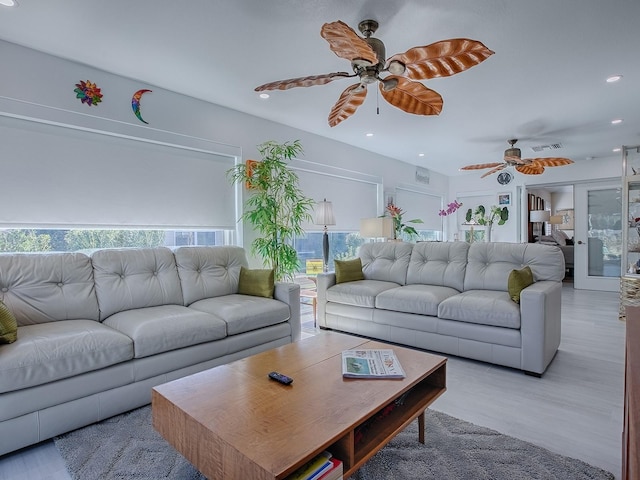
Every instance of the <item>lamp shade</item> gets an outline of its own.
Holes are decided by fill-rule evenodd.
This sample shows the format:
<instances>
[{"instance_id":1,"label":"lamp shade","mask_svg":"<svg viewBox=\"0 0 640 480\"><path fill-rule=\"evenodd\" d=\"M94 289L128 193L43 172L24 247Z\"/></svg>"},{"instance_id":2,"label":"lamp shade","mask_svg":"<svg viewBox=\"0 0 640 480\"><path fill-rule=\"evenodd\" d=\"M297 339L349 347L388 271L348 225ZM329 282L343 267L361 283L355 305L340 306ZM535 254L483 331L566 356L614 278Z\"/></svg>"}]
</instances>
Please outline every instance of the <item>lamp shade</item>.
<instances>
[{"instance_id":1,"label":"lamp shade","mask_svg":"<svg viewBox=\"0 0 640 480\"><path fill-rule=\"evenodd\" d=\"M317 203L315 209L315 216L314 223L317 225L321 225L325 226L330 225L335 225L335 219L333 211L332 202L328 201L325 199L322 201Z\"/></svg>"},{"instance_id":2,"label":"lamp shade","mask_svg":"<svg viewBox=\"0 0 640 480\"><path fill-rule=\"evenodd\" d=\"M533 222L545 222L549 221L550 217L550 212L547 210L534 210L530 212L530 221Z\"/></svg>"},{"instance_id":3,"label":"lamp shade","mask_svg":"<svg viewBox=\"0 0 640 480\"><path fill-rule=\"evenodd\" d=\"M373 218L360 219L360 231L359 233L362 238L390 238L393 233L393 221L391 217L377 217Z\"/></svg>"},{"instance_id":4,"label":"lamp shade","mask_svg":"<svg viewBox=\"0 0 640 480\"><path fill-rule=\"evenodd\" d=\"M550 216L550 223L555 225L564 223L563 222L563 216L561 215L554 215Z\"/></svg>"}]
</instances>

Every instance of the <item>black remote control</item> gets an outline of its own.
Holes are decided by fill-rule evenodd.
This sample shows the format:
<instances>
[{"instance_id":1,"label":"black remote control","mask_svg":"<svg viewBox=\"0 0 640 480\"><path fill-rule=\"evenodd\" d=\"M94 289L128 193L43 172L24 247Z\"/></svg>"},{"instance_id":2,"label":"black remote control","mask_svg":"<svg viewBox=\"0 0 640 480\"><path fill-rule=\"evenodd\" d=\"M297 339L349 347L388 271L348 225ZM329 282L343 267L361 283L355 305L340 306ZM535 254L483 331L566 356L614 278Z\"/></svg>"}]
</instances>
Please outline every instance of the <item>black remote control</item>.
<instances>
[{"instance_id":1,"label":"black remote control","mask_svg":"<svg viewBox=\"0 0 640 480\"><path fill-rule=\"evenodd\" d=\"M271 379L283 384L288 385L289 385L293 382L292 378L274 371L275 372L270 372L268 375Z\"/></svg>"}]
</instances>

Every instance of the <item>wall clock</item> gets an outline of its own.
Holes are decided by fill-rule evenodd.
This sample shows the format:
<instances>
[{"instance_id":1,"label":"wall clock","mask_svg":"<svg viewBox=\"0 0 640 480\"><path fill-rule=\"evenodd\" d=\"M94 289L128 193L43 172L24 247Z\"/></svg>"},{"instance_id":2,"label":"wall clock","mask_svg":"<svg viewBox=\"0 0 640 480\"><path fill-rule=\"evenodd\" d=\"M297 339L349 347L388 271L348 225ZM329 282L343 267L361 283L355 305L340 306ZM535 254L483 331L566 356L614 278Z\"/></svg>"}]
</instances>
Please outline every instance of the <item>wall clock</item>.
<instances>
[{"instance_id":1,"label":"wall clock","mask_svg":"<svg viewBox=\"0 0 640 480\"><path fill-rule=\"evenodd\" d=\"M497 176L497 180L501 185L505 185L509 183L512 179L512 175L508 172L502 172Z\"/></svg>"}]
</instances>

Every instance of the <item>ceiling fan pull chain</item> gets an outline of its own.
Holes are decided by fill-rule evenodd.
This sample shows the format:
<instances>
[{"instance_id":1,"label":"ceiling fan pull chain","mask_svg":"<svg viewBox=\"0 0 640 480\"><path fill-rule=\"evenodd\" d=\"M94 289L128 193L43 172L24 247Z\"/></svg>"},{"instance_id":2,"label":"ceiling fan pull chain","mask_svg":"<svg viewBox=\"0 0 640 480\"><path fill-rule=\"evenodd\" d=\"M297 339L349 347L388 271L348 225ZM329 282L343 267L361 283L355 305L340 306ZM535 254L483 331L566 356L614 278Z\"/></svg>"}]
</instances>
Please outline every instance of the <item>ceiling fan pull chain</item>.
<instances>
[{"instance_id":1,"label":"ceiling fan pull chain","mask_svg":"<svg viewBox=\"0 0 640 480\"><path fill-rule=\"evenodd\" d=\"M376 89L376 112L378 116L380 114L379 105L379 90Z\"/></svg>"}]
</instances>

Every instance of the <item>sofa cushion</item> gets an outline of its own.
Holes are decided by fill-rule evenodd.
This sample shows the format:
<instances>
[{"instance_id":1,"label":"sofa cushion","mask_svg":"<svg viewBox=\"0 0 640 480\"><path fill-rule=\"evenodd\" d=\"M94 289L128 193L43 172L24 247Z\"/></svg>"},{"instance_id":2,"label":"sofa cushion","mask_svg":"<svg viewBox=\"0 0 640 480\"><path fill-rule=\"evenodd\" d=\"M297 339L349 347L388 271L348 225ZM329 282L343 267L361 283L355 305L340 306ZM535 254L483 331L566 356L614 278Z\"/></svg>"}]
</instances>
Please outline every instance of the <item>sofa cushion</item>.
<instances>
[{"instance_id":1,"label":"sofa cushion","mask_svg":"<svg viewBox=\"0 0 640 480\"><path fill-rule=\"evenodd\" d=\"M225 295L238 293L238 286L241 266L249 267L244 249L236 246L222 246L198 247L190 246L176 248L174 252L184 299L184 305L188 306L199 300Z\"/></svg>"},{"instance_id":2,"label":"sofa cushion","mask_svg":"<svg viewBox=\"0 0 640 480\"><path fill-rule=\"evenodd\" d=\"M190 309L214 314L225 322L227 335L234 335L274 325L288 321L291 313L287 304L277 300L260 297L237 294L232 294L198 301L190 305Z\"/></svg>"},{"instance_id":3,"label":"sofa cushion","mask_svg":"<svg viewBox=\"0 0 640 480\"><path fill-rule=\"evenodd\" d=\"M411 255L407 273L407 284L423 284L450 287L459 291L463 290L464 280L469 244L465 242L420 242L415 245Z\"/></svg>"},{"instance_id":4,"label":"sofa cushion","mask_svg":"<svg viewBox=\"0 0 640 480\"><path fill-rule=\"evenodd\" d=\"M516 329L520 329L520 307L511 300L507 292L486 290L470 290L448 298L441 302L438 309L438 317L444 319Z\"/></svg>"},{"instance_id":5,"label":"sofa cushion","mask_svg":"<svg viewBox=\"0 0 640 480\"><path fill-rule=\"evenodd\" d=\"M329 288L326 292L326 301L349 305L360 306L374 309L376 296L382 292L391 289L399 287L398 283L374 280L359 280L335 285Z\"/></svg>"},{"instance_id":6,"label":"sofa cushion","mask_svg":"<svg viewBox=\"0 0 640 480\"><path fill-rule=\"evenodd\" d=\"M180 305L163 305L148 308L128 310L114 314L105 320L104 324L130 337L134 343L134 358L141 358L164 352L224 338L226 334L226 325L221 319L213 315L193 310Z\"/></svg>"},{"instance_id":7,"label":"sofa cushion","mask_svg":"<svg viewBox=\"0 0 640 480\"><path fill-rule=\"evenodd\" d=\"M274 269L249 269L242 266L240 272L238 287L238 294L257 296L269 298L273 298L274 288Z\"/></svg>"},{"instance_id":8,"label":"sofa cushion","mask_svg":"<svg viewBox=\"0 0 640 480\"><path fill-rule=\"evenodd\" d=\"M359 247L358 256L362 262L364 277L368 280L375 280L387 282L393 282L400 285L406 284L407 270L411 255L413 244L406 242L372 242L366 243Z\"/></svg>"},{"instance_id":9,"label":"sofa cushion","mask_svg":"<svg viewBox=\"0 0 640 480\"><path fill-rule=\"evenodd\" d=\"M8 308L1 300L0 303L0 344L5 343L14 343L17 339L17 330L18 328L16 319L12 312Z\"/></svg>"},{"instance_id":10,"label":"sofa cushion","mask_svg":"<svg viewBox=\"0 0 640 480\"><path fill-rule=\"evenodd\" d=\"M100 310L101 321L118 312L133 309L171 304L182 305L183 301L180 283L173 253L165 247L155 248L113 249L97 250L91 257L93 265L96 293Z\"/></svg>"},{"instance_id":11,"label":"sofa cushion","mask_svg":"<svg viewBox=\"0 0 640 480\"><path fill-rule=\"evenodd\" d=\"M0 254L0 298L15 316L19 326L63 320L99 320L98 305L95 293L91 261L88 256L78 253L27 253L23 254Z\"/></svg>"},{"instance_id":12,"label":"sofa cushion","mask_svg":"<svg viewBox=\"0 0 640 480\"><path fill-rule=\"evenodd\" d=\"M523 289L534 283L533 276L530 267L527 266L519 270L512 270L508 279L508 292L513 302L520 304L520 294Z\"/></svg>"},{"instance_id":13,"label":"sofa cushion","mask_svg":"<svg viewBox=\"0 0 640 480\"><path fill-rule=\"evenodd\" d=\"M360 258L356 258L349 260L334 260L336 279L336 283L342 283L360 280L364 280L364 275L362 269L362 262Z\"/></svg>"},{"instance_id":14,"label":"sofa cushion","mask_svg":"<svg viewBox=\"0 0 640 480\"><path fill-rule=\"evenodd\" d=\"M564 256L559 247L539 244L493 243L474 242L469 249L464 285L464 290L491 290L507 292L508 276L513 269L520 269L527 265L531 268L535 281L546 280L561 282L565 274Z\"/></svg>"},{"instance_id":15,"label":"sofa cushion","mask_svg":"<svg viewBox=\"0 0 640 480\"><path fill-rule=\"evenodd\" d=\"M433 316L437 316L438 312L438 306L442 301L451 296L461 293L453 288L434 285L428 285L412 284L386 290L377 295L375 301L375 307L379 309L391 310L401 312Z\"/></svg>"},{"instance_id":16,"label":"sofa cushion","mask_svg":"<svg viewBox=\"0 0 640 480\"><path fill-rule=\"evenodd\" d=\"M0 367L0 393L22 389L96 370L132 359L133 355L133 342L129 337L98 322L91 320L63 320L59 321L19 327L17 342L2 347Z\"/></svg>"}]
</instances>

